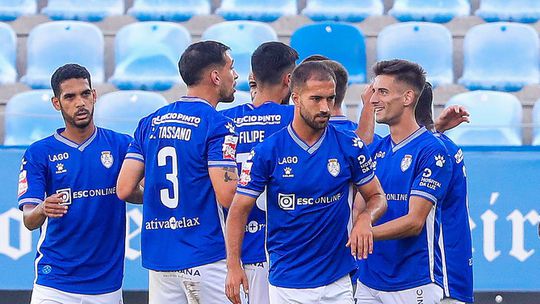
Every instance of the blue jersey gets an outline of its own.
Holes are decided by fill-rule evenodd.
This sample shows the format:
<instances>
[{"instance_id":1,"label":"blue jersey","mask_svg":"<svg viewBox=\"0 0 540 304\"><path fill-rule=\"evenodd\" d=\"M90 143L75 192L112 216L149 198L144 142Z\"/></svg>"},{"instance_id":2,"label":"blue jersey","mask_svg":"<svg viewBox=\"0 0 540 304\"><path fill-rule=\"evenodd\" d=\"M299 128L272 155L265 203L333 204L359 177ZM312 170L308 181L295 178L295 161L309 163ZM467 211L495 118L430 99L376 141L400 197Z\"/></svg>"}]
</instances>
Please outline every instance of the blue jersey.
<instances>
[{"instance_id":1,"label":"blue jersey","mask_svg":"<svg viewBox=\"0 0 540 304\"><path fill-rule=\"evenodd\" d=\"M351 133L338 130L330 124L316 143L310 147L300 139L290 125L268 138L253 150L251 162L247 162L243 167L237 192L244 195L258 197L266 188L267 216L267 249L269 256L269 281L272 285L287 288L314 288L332 283L355 269L355 262L346 244L351 223L352 184L361 185L368 183L374 176L369 155L361 140Z\"/></svg>"},{"instance_id":2,"label":"blue jersey","mask_svg":"<svg viewBox=\"0 0 540 304\"><path fill-rule=\"evenodd\" d=\"M343 130L348 131L355 132L358 127L358 124L354 122L349 120L346 116L342 115L339 115L330 117L329 122L337 128Z\"/></svg>"},{"instance_id":3,"label":"blue jersey","mask_svg":"<svg viewBox=\"0 0 540 304\"><path fill-rule=\"evenodd\" d=\"M238 170L241 172L242 163L247 161L250 151L259 143L269 136L282 129L288 125L292 120L294 113L294 106L280 105L271 101L269 101L257 107L251 104L246 104L222 111L224 115L231 118L235 123L237 132L239 136L236 159L238 164ZM264 200L264 196L260 195L256 205L249 215L244 238L242 252L242 260L244 264L258 263L266 261L265 245L264 244L265 239L266 215L264 209L265 204Z\"/></svg>"},{"instance_id":4,"label":"blue jersey","mask_svg":"<svg viewBox=\"0 0 540 304\"><path fill-rule=\"evenodd\" d=\"M82 294L100 294L112 292L121 288L123 276L124 263L126 213L124 202L118 199L116 192L116 181L131 138L127 135L117 133L106 129L96 128L92 136L82 144L76 144L59 134L64 130L60 129L53 135L36 142L29 147L23 157L19 179L18 200L20 210L26 204L38 205L47 197L60 192L69 209L62 218L47 218L41 228L35 263L35 283L67 292Z\"/></svg>"},{"instance_id":5,"label":"blue jersey","mask_svg":"<svg viewBox=\"0 0 540 304\"><path fill-rule=\"evenodd\" d=\"M409 201L411 196L419 196L431 202L433 206L427 218L421 233L417 236L394 240L375 241L373 252L366 260L359 260L359 278L362 283L371 288L383 291L398 291L416 287L434 282L442 287L441 257L438 242L441 204L446 194L452 171L452 163L448 158L447 151L444 146L433 134L422 127L398 144L393 143L390 135L377 142L375 146L370 146L376 174L385 192L388 203L388 210L375 225L379 225L406 215L409 211Z\"/></svg>"},{"instance_id":6,"label":"blue jersey","mask_svg":"<svg viewBox=\"0 0 540 304\"><path fill-rule=\"evenodd\" d=\"M467 186L464 159L462 150L444 134L436 133L436 135L443 143L449 152L453 167L452 179L448 188L446 197L441 205L442 210L441 221L441 239L439 243L441 246L445 296L461 301L469 303L474 302L473 293L472 247L471 232L469 222L469 216L467 194Z\"/></svg>"},{"instance_id":7,"label":"blue jersey","mask_svg":"<svg viewBox=\"0 0 540 304\"><path fill-rule=\"evenodd\" d=\"M208 167L236 167L235 152L238 138L235 134L233 122L219 113L205 100L192 97L183 97L178 101L161 108L141 120L135 132L134 140L130 146L126 158L144 162L145 170L145 185L143 201L143 219L141 237L142 264L146 268L157 271L170 271L181 270L214 262L225 259L224 230L224 216L222 207L218 203L209 175Z\"/></svg>"}]
</instances>

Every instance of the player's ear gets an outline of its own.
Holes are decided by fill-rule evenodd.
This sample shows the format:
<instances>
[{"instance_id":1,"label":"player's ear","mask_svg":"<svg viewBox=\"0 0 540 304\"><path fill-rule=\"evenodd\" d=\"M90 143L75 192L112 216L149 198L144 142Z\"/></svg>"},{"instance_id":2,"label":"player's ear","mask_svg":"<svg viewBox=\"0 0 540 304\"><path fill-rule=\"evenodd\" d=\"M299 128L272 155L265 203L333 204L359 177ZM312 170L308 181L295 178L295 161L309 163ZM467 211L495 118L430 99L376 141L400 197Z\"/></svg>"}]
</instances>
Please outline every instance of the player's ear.
<instances>
[{"instance_id":1,"label":"player's ear","mask_svg":"<svg viewBox=\"0 0 540 304\"><path fill-rule=\"evenodd\" d=\"M415 101L415 95L416 95L413 90L407 90L404 95L405 100L404 105L408 107L413 105Z\"/></svg>"},{"instance_id":2,"label":"player's ear","mask_svg":"<svg viewBox=\"0 0 540 304\"><path fill-rule=\"evenodd\" d=\"M218 71L214 69L215 70L212 70L210 74L211 80L214 85L219 86L220 82L220 76Z\"/></svg>"},{"instance_id":3,"label":"player's ear","mask_svg":"<svg viewBox=\"0 0 540 304\"><path fill-rule=\"evenodd\" d=\"M92 93L94 105L97 101L97 93L95 89L92 89Z\"/></svg>"},{"instance_id":4,"label":"player's ear","mask_svg":"<svg viewBox=\"0 0 540 304\"><path fill-rule=\"evenodd\" d=\"M60 104L60 99L55 96L54 95L51 99L51 102L54 108L58 111L62 110L61 109Z\"/></svg>"},{"instance_id":5,"label":"player's ear","mask_svg":"<svg viewBox=\"0 0 540 304\"><path fill-rule=\"evenodd\" d=\"M299 97L298 93L293 91L291 94L291 98L295 106L298 106L299 102Z\"/></svg>"},{"instance_id":6,"label":"player's ear","mask_svg":"<svg viewBox=\"0 0 540 304\"><path fill-rule=\"evenodd\" d=\"M288 73L284 75L282 81L284 86L289 86L291 77L291 73Z\"/></svg>"}]
</instances>

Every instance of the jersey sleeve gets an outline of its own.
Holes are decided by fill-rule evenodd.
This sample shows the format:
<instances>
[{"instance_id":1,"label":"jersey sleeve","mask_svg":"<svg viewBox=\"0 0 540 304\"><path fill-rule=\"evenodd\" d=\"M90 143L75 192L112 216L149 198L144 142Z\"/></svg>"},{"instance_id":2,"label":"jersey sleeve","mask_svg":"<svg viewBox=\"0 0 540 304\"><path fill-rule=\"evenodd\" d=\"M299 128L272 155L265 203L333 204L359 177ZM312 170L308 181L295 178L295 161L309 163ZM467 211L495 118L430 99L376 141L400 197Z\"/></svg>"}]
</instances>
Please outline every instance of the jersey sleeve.
<instances>
[{"instance_id":1,"label":"jersey sleeve","mask_svg":"<svg viewBox=\"0 0 540 304\"><path fill-rule=\"evenodd\" d=\"M236 150L238 142L238 137L235 131L235 127L232 121L219 113L215 118L216 123L209 128L209 133L207 137L207 145L208 149L207 151L208 167L236 167Z\"/></svg>"},{"instance_id":2,"label":"jersey sleeve","mask_svg":"<svg viewBox=\"0 0 540 304\"><path fill-rule=\"evenodd\" d=\"M27 204L37 205L44 201L46 190L47 168L46 159L46 155L43 155L43 160L35 152L32 145L25 153L22 160L18 183L18 206L20 210L23 210L23 206Z\"/></svg>"},{"instance_id":3,"label":"jersey sleeve","mask_svg":"<svg viewBox=\"0 0 540 304\"><path fill-rule=\"evenodd\" d=\"M442 144L430 148L420 156L415 179L412 185L410 196L420 196L435 204L436 204L444 198L452 176L452 162L448 155L446 150Z\"/></svg>"},{"instance_id":4,"label":"jersey sleeve","mask_svg":"<svg viewBox=\"0 0 540 304\"><path fill-rule=\"evenodd\" d=\"M272 163L268 155L268 151L263 149L264 145L258 144L251 152L246 162L243 162L237 189L237 193L253 197L258 198L262 192L264 192L266 186L269 179L269 175L271 171L270 167Z\"/></svg>"},{"instance_id":5,"label":"jersey sleeve","mask_svg":"<svg viewBox=\"0 0 540 304\"><path fill-rule=\"evenodd\" d=\"M146 123L145 118L140 120L138 126L135 131L133 139L129 145L125 158L126 159L132 159L144 162L144 135Z\"/></svg>"},{"instance_id":6,"label":"jersey sleeve","mask_svg":"<svg viewBox=\"0 0 540 304\"><path fill-rule=\"evenodd\" d=\"M351 165L352 173L351 171L352 180L357 186L361 186L371 181L375 176L371 157L369 151L367 147L361 139L352 133L350 133L354 136L351 136L351 141L348 148L348 158Z\"/></svg>"}]
</instances>

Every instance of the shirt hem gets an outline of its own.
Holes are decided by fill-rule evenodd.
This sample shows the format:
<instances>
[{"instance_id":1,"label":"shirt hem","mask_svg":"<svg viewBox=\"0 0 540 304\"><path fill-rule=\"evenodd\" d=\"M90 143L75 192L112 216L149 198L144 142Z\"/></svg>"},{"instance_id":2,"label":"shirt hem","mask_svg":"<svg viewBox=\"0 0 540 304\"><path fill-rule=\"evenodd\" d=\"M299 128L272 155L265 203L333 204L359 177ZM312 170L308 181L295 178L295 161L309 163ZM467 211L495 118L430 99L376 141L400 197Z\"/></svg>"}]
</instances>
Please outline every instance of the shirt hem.
<instances>
[{"instance_id":1,"label":"shirt hem","mask_svg":"<svg viewBox=\"0 0 540 304\"><path fill-rule=\"evenodd\" d=\"M143 260L142 265L145 268L154 271L176 271L183 270L204 265L216 262L225 259L225 255L221 254L217 256L196 262L189 264L175 266L171 265L165 265L165 266L153 264Z\"/></svg>"},{"instance_id":2,"label":"shirt hem","mask_svg":"<svg viewBox=\"0 0 540 304\"><path fill-rule=\"evenodd\" d=\"M355 268L356 267L351 267L351 269L342 273L337 274L339 275L334 276L327 280L319 282L315 282L310 284L289 284L282 282L278 280L269 279L269 283L273 286L277 287L286 288L302 289L315 288L322 287L334 283L343 277L347 275L352 272Z\"/></svg>"},{"instance_id":3,"label":"shirt hem","mask_svg":"<svg viewBox=\"0 0 540 304\"><path fill-rule=\"evenodd\" d=\"M359 277L359 281L363 284L370 288L374 289L378 291L389 292L393 292L402 291L408 289L419 287L424 285L433 283L437 285L442 288L443 288L442 283L438 282L437 280L434 282L429 279L427 279L410 283L402 285L398 285L392 284L391 287L387 286L378 286L375 284L371 284L371 282L366 283L366 282L361 279L361 277Z\"/></svg>"},{"instance_id":4,"label":"shirt hem","mask_svg":"<svg viewBox=\"0 0 540 304\"><path fill-rule=\"evenodd\" d=\"M61 284L49 284L46 282L40 282L39 280L33 285L38 285L44 287L55 289L62 292L77 294L86 295L100 295L114 292L119 290L123 287L121 283L117 286L113 288L102 289L98 290L84 290L67 288ZM77 285L77 283L73 282L68 286L72 286Z\"/></svg>"}]
</instances>

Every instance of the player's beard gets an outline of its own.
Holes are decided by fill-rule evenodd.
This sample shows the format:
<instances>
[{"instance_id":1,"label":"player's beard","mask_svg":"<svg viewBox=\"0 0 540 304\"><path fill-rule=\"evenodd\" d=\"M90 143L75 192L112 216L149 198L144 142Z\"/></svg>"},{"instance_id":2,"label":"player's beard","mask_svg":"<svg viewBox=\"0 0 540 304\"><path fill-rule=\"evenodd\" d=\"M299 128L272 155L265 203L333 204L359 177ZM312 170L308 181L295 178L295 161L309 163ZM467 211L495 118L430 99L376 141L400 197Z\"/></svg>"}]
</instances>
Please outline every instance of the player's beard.
<instances>
[{"instance_id":1,"label":"player's beard","mask_svg":"<svg viewBox=\"0 0 540 304\"><path fill-rule=\"evenodd\" d=\"M234 88L233 88L228 91L222 90L220 93L219 102L228 103L230 103L234 101Z\"/></svg>"},{"instance_id":2,"label":"player's beard","mask_svg":"<svg viewBox=\"0 0 540 304\"><path fill-rule=\"evenodd\" d=\"M82 109L84 110L79 110L72 116L68 116L62 109L61 113L66 123L67 124L71 125L79 129L84 129L89 126L93 119L94 108L90 109L92 110ZM78 113L83 113L87 114L87 118L84 120L77 120L77 117L76 117Z\"/></svg>"},{"instance_id":3,"label":"player's beard","mask_svg":"<svg viewBox=\"0 0 540 304\"><path fill-rule=\"evenodd\" d=\"M327 126L329 121L330 115L329 113L323 113L319 112L319 113L311 117L309 113L307 113L302 105L300 108L300 115L306 124L313 129L318 131L321 130L325 129ZM322 122L321 122L315 121L317 120L315 119L321 117L328 118Z\"/></svg>"}]
</instances>

